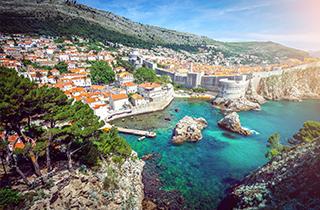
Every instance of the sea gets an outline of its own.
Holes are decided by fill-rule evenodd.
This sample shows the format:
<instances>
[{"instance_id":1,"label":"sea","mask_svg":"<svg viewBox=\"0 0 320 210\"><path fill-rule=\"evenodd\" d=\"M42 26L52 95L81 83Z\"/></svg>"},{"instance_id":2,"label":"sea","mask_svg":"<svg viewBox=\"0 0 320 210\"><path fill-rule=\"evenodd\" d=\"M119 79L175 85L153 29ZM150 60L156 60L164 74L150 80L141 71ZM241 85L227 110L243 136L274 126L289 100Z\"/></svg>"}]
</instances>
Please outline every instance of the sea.
<instances>
[{"instance_id":1,"label":"sea","mask_svg":"<svg viewBox=\"0 0 320 210\"><path fill-rule=\"evenodd\" d=\"M114 121L113 124L123 127L153 131L157 133L157 137L152 139L147 138L142 141L138 141L139 137L130 135L123 135L132 147L138 154L141 157L147 154L160 154L158 171L161 182L161 190L179 192L184 199L183 207L186 209L215 209L227 192L225 191L247 175L261 167L268 161L265 156L268 137L274 133L279 132L281 136L281 142L287 145L287 140L293 136L303 125L306 120L316 120L320 121L320 100L310 100L299 102L275 101L270 101L263 105L261 111L248 111L239 113L242 126L253 131L254 135L247 137L241 136L224 130L218 127L217 123L223 116L220 111L212 107L209 101L186 99L175 99L165 110L158 112L131 117ZM194 117L202 117L206 119L208 123L208 127L203 130L203 139L196 143L187 143L177 146L171 143L172 132L177 122L186 115Z\"/></svg>"}]
</instances>

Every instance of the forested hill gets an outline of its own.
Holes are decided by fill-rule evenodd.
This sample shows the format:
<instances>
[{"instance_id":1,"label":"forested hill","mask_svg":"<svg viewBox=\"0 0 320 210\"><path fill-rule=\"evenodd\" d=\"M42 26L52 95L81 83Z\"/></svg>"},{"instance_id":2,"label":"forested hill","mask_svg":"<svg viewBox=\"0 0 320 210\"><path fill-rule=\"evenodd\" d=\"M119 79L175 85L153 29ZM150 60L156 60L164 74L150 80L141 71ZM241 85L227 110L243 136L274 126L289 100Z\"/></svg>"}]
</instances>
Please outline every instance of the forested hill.
<instances>
[{"instance_id":1,"label":"forested hill","mask_svg":"<svg viewBox=\"0 0 320 210\"><path fill-rule=\"evenodd\" d=\"M0 32L9 33L36 33L48 35L78 35L99 40L106 40L136 47L149 48L158 45L167 47L178 50L182 49L195 52L199 46L209 47L211 52L215 54L221 52L225 57L243 54L266 58L271 57L279 57L279 59L296 58L301 59L308 56L306 52L290 48L271 42L226 43L213 40L203 36L199 36L187 33L184 33L153 26L140 24L132 21L124 17L118 16L113 13L99 10L80 4L70 0L0 0Z\"/></svg>"}]
</instances>

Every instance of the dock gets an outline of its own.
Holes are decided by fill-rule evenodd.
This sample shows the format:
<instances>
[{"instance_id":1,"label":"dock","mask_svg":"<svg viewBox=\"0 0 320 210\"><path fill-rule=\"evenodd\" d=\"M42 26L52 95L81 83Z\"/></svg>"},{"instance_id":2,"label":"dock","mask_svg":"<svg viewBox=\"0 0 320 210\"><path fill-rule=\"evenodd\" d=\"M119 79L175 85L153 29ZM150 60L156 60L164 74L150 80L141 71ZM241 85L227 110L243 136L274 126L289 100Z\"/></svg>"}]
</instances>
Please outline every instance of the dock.
<instances>
[{"instance_id":1,"label":"dock","mask_svg":"<svg viewBox=\"0 0 320 210\"><path fill-rule=\"evenodd\" d=\"M154 132L145 131L141 130L129 129L125 128L117 127L118 131L122 133L135 135L140 136L144 136L150 138L154 138L156 137L156 133Z\"/></svg>"},{"instance_id":2,"label":"dock","mask_svg":"<svg viewBox=\"0 0 320 210\"><path fill-rule=\"evenodd\" d=\"M139 136L144 136L150 138L154 138L156 137L156 133L154 132L147 131L134 129L129 129L120 127L116 127L118 131L119 132L121 133L134 135ZM112 125L108 123L107 123L101 128L100 129L107 132L108 131L112 128Z\"/></svg>"}]
</instances>

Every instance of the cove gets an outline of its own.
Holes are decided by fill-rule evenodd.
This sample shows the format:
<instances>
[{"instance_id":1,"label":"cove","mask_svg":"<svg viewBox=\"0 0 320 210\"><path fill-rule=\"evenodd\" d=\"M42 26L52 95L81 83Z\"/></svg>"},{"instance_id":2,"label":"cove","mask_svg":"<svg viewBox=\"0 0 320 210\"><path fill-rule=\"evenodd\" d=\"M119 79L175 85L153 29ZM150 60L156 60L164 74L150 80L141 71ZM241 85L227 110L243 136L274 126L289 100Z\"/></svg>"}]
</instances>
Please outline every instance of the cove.
<instances>
[{"instance_id":1,"label":"cove","mask_svg":"<svg viewBox=\"0 0 320 210\"><path fill-rule=\"evenodd\" d=\"M138 137L129 135L123 135L140 157L146 154L155 153L159 153L161 156L159 163L161 167L160 174L160 178L163 184L162 189L167 191L174 190L179 191L184 198L184 207L188 209L215 209L225 194L226 189L233 185L237 180L241 180L243 177L267 162L265 156L267 139L273 132L280 132L283 143L302 127L304 121L311 120L320 120L320 101L314 100L299 102L268 102L262 106L262 110L258 111L240 112L241 123L245 127L256 131L254 135L249 137L244 137L222 130L217 125L217 121L223 117L218 110L213 108L209 102L205 101L181 99L175 99L164 111L137 116L121 120L114 121L113 124L124 127L156 131L157 137L153 139L146 139L143 141L138 141ZM173 129L177 122L187 115L194 117L204 117L208 122L208 127L203 130L203 139L197 143L188 143L178 146L172 145L170 141ZM172 121L166 121L165 118L170 118Z\"/></svg>"}]
</instances>

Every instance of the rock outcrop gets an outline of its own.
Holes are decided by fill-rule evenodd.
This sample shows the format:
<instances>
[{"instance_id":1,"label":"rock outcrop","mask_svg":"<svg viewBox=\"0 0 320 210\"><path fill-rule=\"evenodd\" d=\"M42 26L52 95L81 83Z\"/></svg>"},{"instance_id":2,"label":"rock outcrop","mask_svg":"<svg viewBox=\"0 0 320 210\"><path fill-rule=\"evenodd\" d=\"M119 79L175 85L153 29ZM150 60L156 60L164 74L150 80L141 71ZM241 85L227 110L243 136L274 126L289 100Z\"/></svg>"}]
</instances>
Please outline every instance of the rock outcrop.
<instances>
[{"instance_id":1,"label":"rock outcrop","mask_svg":"<svg viewBox=\"0 0 320 210\"><path fill-rule=\"evenodd\" d=\"M142 202L144 198L144 195L142 179L142 173L144 165L144 161L139 160L135 152L133 152L132 157L127 159L121 166L111 162L104 164L100 167L98 171L94 171L87 169L77 169L76 172L71 174L67 171L62 172L57 174L51 178L52 182L52 187L45 189L37 189L27 192L27 194L37 194L38 190L42 192L41 198L34 202L29 209L111 209L142 209Z\"/></svg>"},{"instance_id":2,"label":"rock outcrop","mask_svg":"<svg viewBox=\"0 0 320 210\"><path fill-rule=\"evenodd\" d=\"M235 112L233 112L227 115L222 119L218 122L218 125L222 128L229 131L240 134L246 136L252 135L252 132L242 127L240 121L239 115Z\"/></svg>"},{"instance_id":3,"label":"rock outcrop","mask_svg":"<svg viewBox=\"0 0 320 210\"><path fill-rule=\"evenodd\" d=\"M249 101L246 97L242 97L235 99L229 99L218 97L216 97L212 102L214 106L223 110L231 112L245 111L254 110L260 110L261 108L260 104L255 102Z\"/></svg>"},{"instance_id":4,"label":"rock outcrop","mask_svg":"<svg viewBox=\"0 0 320 210\"><path fill-rule=\"evenodd\" d=\"M319 175L320 167L320 140L316 140L311 143L306 143L296 146L274 158L274 159L247 177L236 186L232 188L227 196L220 204L219 209L303 209L317 209L320 205L320 173Z\"/></svg>"},{"instance_id":5,"label":"rock outcrop","mask_svg":"<svg viewBox=\"0 0 320 210\"><path fill-rule=\"evenodd\" d=\"M250 81L247 89L245 97L250 101L254 103L257 103L261 105L267 102L265 98L257 93L257 92L253 86L251 81Z\"/></svg>"},{"instance_id":6,"label":"rock outcrop","mask_svg":"<svg viewBox=\"0 0 320 210\"><path fill-rule=\"evenodd\" d=\"M284 100L299 101L303 99L320 99L320 80L319 82L320 74L320 68L308 68L310 69L290 71L278 76L274 76L262 79L259 84L258 93L268 100Z\"/></svg>"},{"instance_id":7,"label":"rock outcrop","mask_svg":"<svg viewBox=\"0 0 320 210\"><path fill-rule=\"evenodd\" d=\"M173 132L172 143L177 144L181 144L185 142L185 141L192 142L196 142L202 139L202 129L204 129L208 125L206 120L203 118L193 118L189 116L186 116L178 122Z\"/></svg>"}]
</instances>

